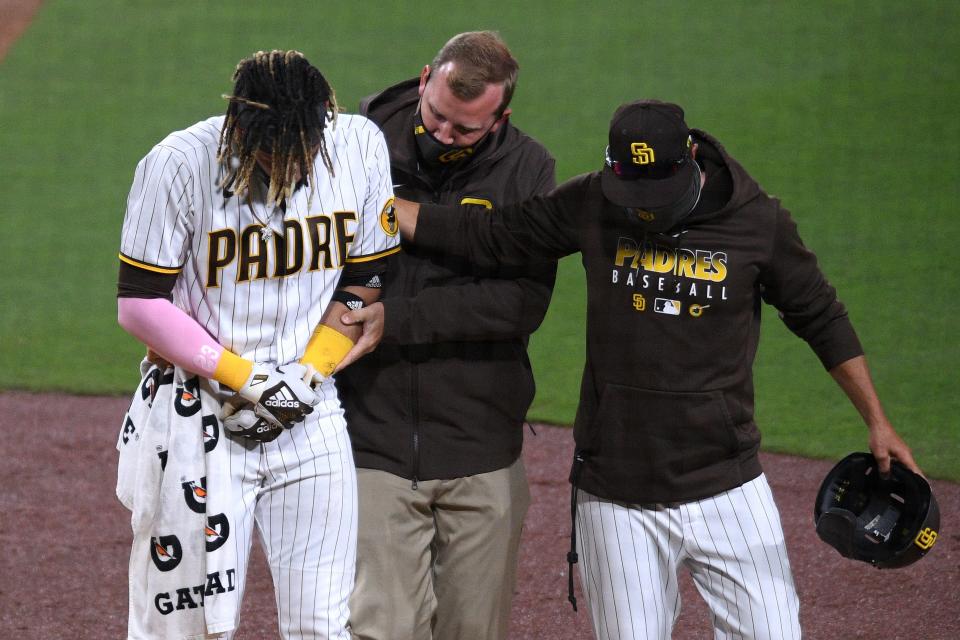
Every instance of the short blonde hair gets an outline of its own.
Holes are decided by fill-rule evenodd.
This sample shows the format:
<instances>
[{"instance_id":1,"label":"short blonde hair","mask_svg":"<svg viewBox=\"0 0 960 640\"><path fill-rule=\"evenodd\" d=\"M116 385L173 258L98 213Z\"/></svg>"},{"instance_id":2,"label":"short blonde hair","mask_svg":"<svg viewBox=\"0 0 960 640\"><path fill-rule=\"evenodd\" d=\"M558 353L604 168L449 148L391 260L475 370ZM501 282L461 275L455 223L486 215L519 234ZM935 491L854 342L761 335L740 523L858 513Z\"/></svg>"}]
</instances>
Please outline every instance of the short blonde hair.
<instances>
[{"instance_id":1,"label":"short blonde hair","mask_svg":"<svg viewBox=\"0 0 960 640\"><path fill-rule=\"evenodd\" d=\"M438 69L448 63L453 63L453 68L447 77L447 84L454 96L465 101L472 100L480 96L489 84L503 83L503 98L497 112L498 118L508 106L512 98L518 75L519 65L498 33L491 31L462 32L450 39L438 52L432 63L432 69Z\"/></svg>"}]
</instances>

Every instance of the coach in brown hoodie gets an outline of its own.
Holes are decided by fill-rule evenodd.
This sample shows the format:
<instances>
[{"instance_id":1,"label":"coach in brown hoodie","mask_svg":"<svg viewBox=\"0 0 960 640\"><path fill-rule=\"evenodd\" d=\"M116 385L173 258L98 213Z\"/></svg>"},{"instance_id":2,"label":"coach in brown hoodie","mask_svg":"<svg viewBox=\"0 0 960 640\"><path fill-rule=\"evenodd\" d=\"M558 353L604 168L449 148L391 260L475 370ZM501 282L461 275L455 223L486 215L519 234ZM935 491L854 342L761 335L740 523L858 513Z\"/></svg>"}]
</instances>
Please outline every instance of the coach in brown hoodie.
<instances>
[{"instance_id":1,"label":"coach in brown hoodie","mask_svg":"<svg viewBox=\"0 0 960 640\"><path fill-rule=\"evenodd\" d=\"M528 335L538 327L548 307L555 275L554 261L534 267L474 267L465 261L408 245L388 259L381 303L365 311L377 313L384 337L376 350L336 376L358 469L359 500L358 569L350 616L354 637L389 640L498 639L506 637L521 527L530 500L521 454L525 416L534 394L534 381L526 350ZM418 77L391 87L363 102L361 112L382 127L390 150L393 183L397 196L428 202L498 207L545 193L555 186L554 160L542 146L509 123L509 104L517 74L517 63L496 33L471 31L452 38Z\"/></svg>"},{"instance_id":2,"label":"coach in brown hoodie","mask_svg":"<svg viewBox=\"0 0 960 640\"><path fill-rule=\"evenodd\" d=\"M717 636L799 638L798 604L777 511L758 459L760 435L754 420L752 367L759 340L761 302L773 305L789 329L806 341L855 406L868 426L870 447L884 473L894 458L918 472L910 451L884 415L855 332L836 293L801 240L789 212L762 189L711 135L687 127L681 107L649 99L624 105L613 114L604 170L572 178L549 195L491 213L397 202L401 236L425 250L442 249L486 267L581 253L586 275L588 313L586 361L575 428L576 454L571 477L579 504L576 510L583 581L597 637L668 637L679 610L676 570L687 566L708 601Z\"/></svg>"}]
</instances>

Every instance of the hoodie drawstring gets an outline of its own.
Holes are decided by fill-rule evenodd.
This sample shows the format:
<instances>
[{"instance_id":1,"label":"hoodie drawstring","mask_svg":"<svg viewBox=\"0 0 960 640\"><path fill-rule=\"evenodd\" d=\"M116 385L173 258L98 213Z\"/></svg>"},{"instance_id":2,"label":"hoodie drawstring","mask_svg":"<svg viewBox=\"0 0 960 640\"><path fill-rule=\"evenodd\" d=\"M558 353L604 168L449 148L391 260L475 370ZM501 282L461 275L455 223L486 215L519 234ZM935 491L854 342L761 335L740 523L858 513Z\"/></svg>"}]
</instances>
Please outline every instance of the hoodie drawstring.
<instances>
[{"instance_id":1,"label":"hoodie drawstring","mask_svg":"<svg viewBox=\"0 0 960 640\"><path fill-rule=\"evenodd\" d=\"M571 542L570 550L567 555L568 569L568 600L571 604L575 613L578 609L576 599L574 594L573 565L578 562L578 555L576 551L576 527L578 486L580 474L585 459L582 451L576 451L574 457L573 467L572 465L570 480L571 484L571 534L570 538Z\"/></svg>"}]
</instances>

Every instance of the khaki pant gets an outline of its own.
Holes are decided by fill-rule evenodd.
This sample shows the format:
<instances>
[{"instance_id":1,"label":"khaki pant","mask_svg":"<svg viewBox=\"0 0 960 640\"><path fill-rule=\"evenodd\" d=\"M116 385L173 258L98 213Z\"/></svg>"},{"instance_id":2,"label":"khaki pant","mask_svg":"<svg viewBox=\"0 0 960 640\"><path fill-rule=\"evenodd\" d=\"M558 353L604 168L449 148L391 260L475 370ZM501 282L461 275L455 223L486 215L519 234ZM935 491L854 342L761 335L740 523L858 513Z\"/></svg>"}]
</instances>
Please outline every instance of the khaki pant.
<instances>
[{"instance_id":1,"label":"khaki pant","mask_svg":"<svg viewBox=\"0 0 960 640\"><path fill-rule=\"evenodd\" d=\"M356 585L350 600L350 623L354 639L372 640L500 640L506 637L516 573L516 563L523 520L529 505L529 491L521 458L507 469L451 480L420 481L415 491L410 481L380 470L358 469L359 523Z\"/></svg>"}]
</instances>

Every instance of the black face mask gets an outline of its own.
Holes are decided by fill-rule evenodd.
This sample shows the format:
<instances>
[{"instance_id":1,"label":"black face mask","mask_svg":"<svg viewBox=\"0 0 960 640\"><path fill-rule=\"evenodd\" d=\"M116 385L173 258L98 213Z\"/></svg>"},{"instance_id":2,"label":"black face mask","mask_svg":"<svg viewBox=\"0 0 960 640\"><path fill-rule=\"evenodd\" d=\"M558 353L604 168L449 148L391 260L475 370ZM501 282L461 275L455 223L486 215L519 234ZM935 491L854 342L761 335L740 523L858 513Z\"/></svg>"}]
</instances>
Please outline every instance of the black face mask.
<instances>
[{"instance_id":1,"label":"black face mask","mask_svg":"<svg viewBox=\"0 0 960 640\"><path fill-rule=\"evenodd\" d=\"M702 191L700 167L693 160L695 170L690 187L676 201L657 209L647 210L636 208L626 208L627 215L632 221L640 223L644 230L655 233L664 233L675 229L691 214L698 204Z\"/></svg>"},{"instance_id":2,"label":"black face mask","mask_svg":"<svg viewBox=\"0 0 960 640\"><path fill-rule=\"evenodd\" d=\"M419 110L415 118L414 134L420 158L427 164L433 167L450 168L467 162L474 154L480 143L486 139L486 133L476 144L465 147L459 147L452 144L445 144L436 139L425 127Z\"/></svg>"}]
</instances>

